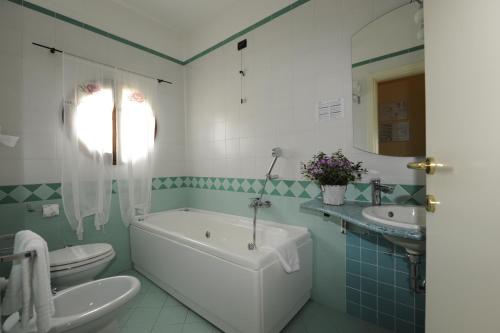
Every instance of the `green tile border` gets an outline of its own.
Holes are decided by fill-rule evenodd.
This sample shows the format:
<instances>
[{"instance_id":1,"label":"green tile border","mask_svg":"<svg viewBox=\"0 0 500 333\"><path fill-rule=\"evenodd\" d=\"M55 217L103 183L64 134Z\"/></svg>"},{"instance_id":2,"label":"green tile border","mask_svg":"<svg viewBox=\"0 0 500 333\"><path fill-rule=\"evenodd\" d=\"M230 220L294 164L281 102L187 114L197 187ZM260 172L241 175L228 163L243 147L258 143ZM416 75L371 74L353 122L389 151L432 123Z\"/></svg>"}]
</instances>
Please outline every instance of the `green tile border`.
<instances>
[{"instance_id":1,"label":"green tile border","mask_svg":"<svg viewBox=\"0 0 500 333\"><path fill-rule=\"evenodd\" d=\"M184 66L206 55L230 42L248 33L269 22L304 4L311 0L299 0L295 2L262 19L248 27L230 36L222 41L191 57L184 61Z\"/></svg>"},{"instance_id":2,"label":"green tile border","mask_svg":"<svg viewBox=\"0 0 500 333\"><path fill-rule=\"evenodd\" d=\"M354 68L358 67L372 63L378 62L387 59L407 54L419 51L424 49L424 45L420 45L418 46L417 46L402 50L390 53L376 57L365 60L352 64L352 68Z\"/></svg>"},{"instance_id":3,"label":"green tile border","mask_svg":"<svg viewBox=\"0 0 500 333\"><path fill-rule=\"evenodd\" d=\"M260 193L264 184L264 179L244 178L209 177L177 176L173 177L156 177L152 179L152 191L185 188L204 190L212 190L252 194ZM61 199L61 183L48 183L46 184L32 184L0 186L0 204L6 204L57 199ZM265 190L266 195L308 199L314 198L320 195L320 190L316 184L310 181L302 180L273 180L267 183ZM421 185L394 184L395 189L392 194L383 194L382 202L387 203L394 203L422 205L425 198L425 187ZM371 195L371 189L368 183L353 183L348 186L346 197L347 201L369 202ZM113 193L117 193L117 183L113 180Z\"/></svg>"},{"instance_id":4,"label":"green tile border","mask_svg":"<svg viewBox=\"0 0 500 333\"><path fill-rule=\"evenodd\" d=\"M116 35L105 31L93 26L72 18L40 6L27 1L19 0L6 0L12 3L17 4L24 7L54 18L59 20L92 32L102 36L113 40L132 47L154 55L159 57L173 62L180 65L184 65L184 61L178 59L147 47Z\"/></svg>"},{"instance_id":5,"label":"green tile border","mask_svg":"<svg viewBox=\"0 0 500 333\"><path fill-rule=\"evenodd\" d=\"M16 4L35 11L62 21L79 27L105 37L159 57L173 62L180 65L186 65L206 55L232 41L283 15L292 10L306 3L312 0L298 0L287 6L262 19L248 27L236 33L207 49L191 57L184 61L173 57L150 48L113 34L100 29L96 27L40 6L24 0L6 0L12 3Z\"/></svg>"}]
</instances>

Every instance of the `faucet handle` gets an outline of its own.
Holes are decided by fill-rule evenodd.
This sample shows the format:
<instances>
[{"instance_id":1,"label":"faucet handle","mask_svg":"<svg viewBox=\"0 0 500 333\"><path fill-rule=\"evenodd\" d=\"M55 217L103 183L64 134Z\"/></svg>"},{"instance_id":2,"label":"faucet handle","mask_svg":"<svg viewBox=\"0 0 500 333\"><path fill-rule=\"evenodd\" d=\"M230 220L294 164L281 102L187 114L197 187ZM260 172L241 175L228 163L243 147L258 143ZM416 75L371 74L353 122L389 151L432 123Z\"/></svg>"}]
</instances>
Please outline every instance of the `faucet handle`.
<instances>
[{"instance_id":1,"label":"faucet handle","mask_svg":"<svg viewBox=\"0 0 500 333\"><path fill-rule=\"evenodd\" d=\"M259 205L260 198L256 197L257 198L251 198L250 201L249 207L252 208L254 208Z\"/></svg>"},{"instance_id":2,"label":"faucet handle","mask_svg":"<svg viewBox=\"0 0 500 333\"><path fill-rule=\"evenodd\" d=\"M390 194L394 192L395 186L391 185L380 185L380 190L384 193Z\"/></svg>"}]
</instances>

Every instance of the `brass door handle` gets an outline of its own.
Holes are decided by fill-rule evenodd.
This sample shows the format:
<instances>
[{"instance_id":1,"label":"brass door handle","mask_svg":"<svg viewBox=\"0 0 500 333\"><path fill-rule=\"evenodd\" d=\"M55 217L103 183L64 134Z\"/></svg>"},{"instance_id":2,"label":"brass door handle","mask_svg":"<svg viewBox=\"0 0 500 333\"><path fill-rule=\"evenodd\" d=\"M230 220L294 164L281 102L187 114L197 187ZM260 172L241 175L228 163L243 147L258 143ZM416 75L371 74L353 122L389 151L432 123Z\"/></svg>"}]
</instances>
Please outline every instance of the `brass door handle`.
<instances>
[{"instance_id":1,"label":"brass door handle","mask_svg":"<svg viewBox=\"0 0 500 333\"><path fill-rule=\"evenodd\" d=\"M411 169L420 170L424 170L426 173L431 175L435 173L436 169L439 168L443 167L445 165L438 163L436 163L434 158L432 157L427 157L425 161L408 163L407 168Z\"/></svg>"},{"instance_id":2,"label":"brass door handle","mask_svg":"<svg viewBox=\"0 0 500 333\"><path fill-rule=\"evenodd\" d=\"M431 194L427 195L426 194L426 198L425 207L427 212L435 213L437 205L441 204L439 203L441 202L437 201L435 196Z\"/></svg>"}]
</instances>

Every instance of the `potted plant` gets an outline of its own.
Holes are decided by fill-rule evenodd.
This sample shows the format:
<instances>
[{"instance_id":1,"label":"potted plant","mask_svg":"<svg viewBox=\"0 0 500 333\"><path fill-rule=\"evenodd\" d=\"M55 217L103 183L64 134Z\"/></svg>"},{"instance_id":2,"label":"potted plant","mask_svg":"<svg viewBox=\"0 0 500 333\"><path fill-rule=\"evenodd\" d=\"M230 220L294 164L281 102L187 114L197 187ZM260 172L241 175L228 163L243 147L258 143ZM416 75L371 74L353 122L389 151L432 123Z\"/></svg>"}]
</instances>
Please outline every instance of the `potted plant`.
<instances>
[{"instance_id":1,"label":"potted plant","mask_svg":"<svg viewBox=\"0 0 500 333\"><path fill-rule=\"evenodd\" d=\"M344 198L348 183L357 180L361 178L362 173L366 172L366 169L362 168L362 162L353 163L342 154L341 150L339 150L331 155L320 152L313 156L312 160L302 164L302 173L306 178L315 182L320 186L323 196L323 203L330 205L342 205L344 202Z\"/></svg>"}]
</instances>

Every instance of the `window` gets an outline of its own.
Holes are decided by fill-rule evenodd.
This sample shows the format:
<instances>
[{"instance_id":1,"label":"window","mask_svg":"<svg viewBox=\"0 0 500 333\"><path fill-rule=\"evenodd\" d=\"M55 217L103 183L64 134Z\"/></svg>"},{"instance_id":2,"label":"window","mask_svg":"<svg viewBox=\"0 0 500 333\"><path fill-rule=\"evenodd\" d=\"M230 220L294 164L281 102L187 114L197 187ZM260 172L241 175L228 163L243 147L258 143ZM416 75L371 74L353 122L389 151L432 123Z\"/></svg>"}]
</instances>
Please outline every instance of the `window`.
<instances>
[{"instance_id":1,"label":"window","mask_svg":"<svg viewBox=\"0 0 500 333\"><path fill-rule=\"evenodd\" d=\"M122 162L134 162L143 158L152 151L153 147L155 131L155 121L151 107L149 103L141 92L128 88L123 88L122 91L120 119L120 138L121 158Z\"/></svg>"},{"instance_id":2,"label":"window","mask_svg":"<svg viewBox=\"0 0 500 333\"><path fill-rule=\"evenodd\" d=\"M90 83L80 88L84 93L79 102L75 110L74 121L74 125L77 137L82 144L86 147L89 152L97 151L110 154L113 153L113 135L112 131L113 127L113 115L114 109L113 100L113 96L111 88L104 88L97 84Z\"/></svg>"},{"instance_id":3,"label":"window","mask_svg":"<svg viewBox=\"0 0 500 333\"><path fill-rule=\"evenodd\" d=\"M156 132L156 121L150 104L140 91L129 88L121 88L119 107L120 112L117 112L117 106L114 100L113 89L96 83L89 83L79 87L80 96L73 117L73 129L77 137L87 154L91 154L96 151L105 154L112 154L113 166L118 163L117 144L119 142L121 162L134 162L143 158L152 151Z\"/></svg>"}]
</instances>

